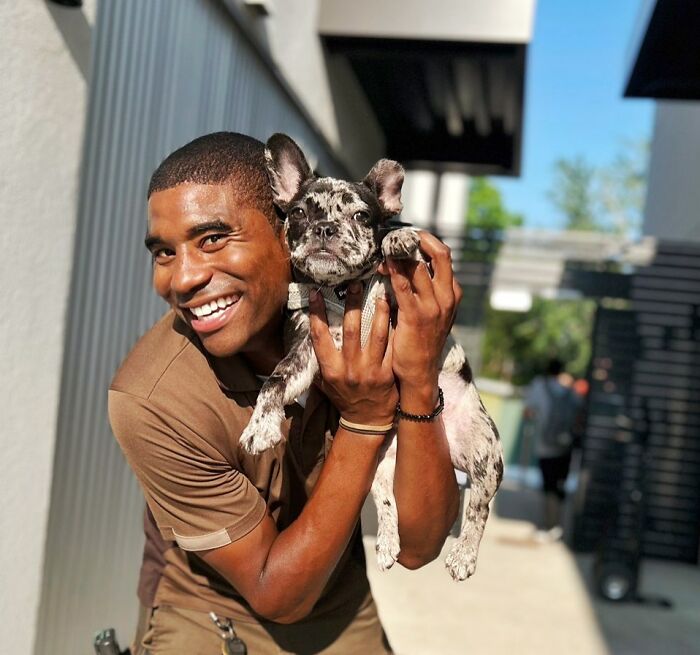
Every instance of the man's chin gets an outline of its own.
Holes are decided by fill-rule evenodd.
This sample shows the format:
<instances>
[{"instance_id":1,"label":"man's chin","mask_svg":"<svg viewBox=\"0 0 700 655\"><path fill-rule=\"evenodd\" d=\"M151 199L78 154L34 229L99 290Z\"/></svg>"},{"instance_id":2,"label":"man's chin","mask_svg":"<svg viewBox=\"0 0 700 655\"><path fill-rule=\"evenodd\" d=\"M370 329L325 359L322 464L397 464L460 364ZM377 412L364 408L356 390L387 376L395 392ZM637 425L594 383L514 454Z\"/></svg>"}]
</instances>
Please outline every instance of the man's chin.
<instances>
[{"instance_id":1,"label":"man's chin","mask_svg":"<svg viewBox=\"0 0 700 655\"><path fill-rule=\"evenodd\" d=\"M207 334L197 334L203 347L209 355L219 358L224 358L229 357L238 353L243 349L245 344L242 339L232 339L230 336L218 333L211 333Z\"/></svg>"}]
</instances>

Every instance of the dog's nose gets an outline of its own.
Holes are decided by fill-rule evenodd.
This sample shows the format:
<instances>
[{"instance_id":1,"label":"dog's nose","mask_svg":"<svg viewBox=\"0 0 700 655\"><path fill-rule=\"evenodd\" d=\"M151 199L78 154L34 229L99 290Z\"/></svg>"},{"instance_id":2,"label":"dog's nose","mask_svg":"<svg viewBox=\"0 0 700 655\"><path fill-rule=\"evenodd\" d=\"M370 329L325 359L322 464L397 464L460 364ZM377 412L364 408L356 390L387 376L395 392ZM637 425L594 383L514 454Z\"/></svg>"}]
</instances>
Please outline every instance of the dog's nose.
<instances>
[{"instance_id":1,"label":"dog's nose","mask_svg":"<svg viewBox=\"0 0 700 655\"><path fill-rule=\"evenodd\" d=\"M314 234L319 237L327 239L334 235L337 231L337 226L333 222L327 221L319 221L314 227Z\"/></svg>"}]
</instances>

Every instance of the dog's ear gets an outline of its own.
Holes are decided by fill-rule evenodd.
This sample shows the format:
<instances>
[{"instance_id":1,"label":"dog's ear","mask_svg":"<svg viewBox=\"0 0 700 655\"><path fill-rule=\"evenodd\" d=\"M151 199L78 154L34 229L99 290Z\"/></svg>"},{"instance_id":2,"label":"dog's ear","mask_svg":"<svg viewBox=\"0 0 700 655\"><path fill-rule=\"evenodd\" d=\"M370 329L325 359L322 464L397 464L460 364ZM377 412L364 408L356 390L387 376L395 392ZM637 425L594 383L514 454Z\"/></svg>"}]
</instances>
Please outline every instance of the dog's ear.
<instances>
[{"instance_id":1,"label":"dog's ear","mask_svg":"<svg viewBox=\"0 0 700 655\"><path fill-rule=\"evenodd\" d=\"M265 155L266 165L273 193L274 201L283 211L297 193L304 181L314 176L303 153L299 147L289 136L277 132L268 139L265 149Z\"/></svg>"},{"instance_id":2,"label":"dog's ear","mask_svg":"<svg viewBox=\"0 0 700 655\"><path fill-rule=\"evenodd\" d=\"M387 159L380 159L372 168L363 181L376 195L380 205L385 213L389 215L397 214L402 210L401 195L401 190L404 179L404 169L398 162Z\"/></svg>"}]
</instances>

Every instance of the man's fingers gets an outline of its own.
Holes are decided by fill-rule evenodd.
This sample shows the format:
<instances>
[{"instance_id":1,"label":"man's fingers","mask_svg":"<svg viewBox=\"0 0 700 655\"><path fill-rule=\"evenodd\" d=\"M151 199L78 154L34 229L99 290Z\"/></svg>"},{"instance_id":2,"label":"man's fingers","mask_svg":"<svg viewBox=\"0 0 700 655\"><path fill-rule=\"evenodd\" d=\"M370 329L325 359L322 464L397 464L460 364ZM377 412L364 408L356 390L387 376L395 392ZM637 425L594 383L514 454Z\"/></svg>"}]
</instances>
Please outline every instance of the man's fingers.
<instances>
[{"instance_id":1,"label":"man's fingers","mask_svg":"<svg viewBox=\"0 0 700 655\"><path fill-rule=\"evenodd\" d=\"M429 260L433 273L432 283L434 295L442 310L450 314L454 311L456 303L456 297L454 283L454 275L452 267L452 256L450 248L433 235L424 231L420 231L420 249Z\"/></svg>"},{"instance_id":2,"label":"man's fingers","mask_svg":"<svg viewBox=\"0 0 700 655\"><path fill-rule=\"evenodd\" d=\"M378 363L383 360L388 341L390 316L390 308L387 299L382 295L376 298L375 305L375 311L372 323L371 330L366 348L368 357L367 359L368 363Z\"/></svg>"},{"instance_id":3,"label":"man's fingers","mask_svg":"<svg viewBox=\"0 0 700 655\"><path fill-rule=\"evenodd\" d=\"M382 370L386 373L393 372L393 346L394 340L395 330L391 329L389 333L382 363Z\"/></svg>"},{"instance_id":4,"label":"man's fingers","mask_svg":"<svg viewBox=\"0 0 700 655\"><path fill-rule=\"evenodd\" d=\"M310 334L312 343L323 375L324 367L328 366L339 354L336 348L329 330L324 302L321 295L315 291L311 291L309 298L310 322Z\"/></svg>"},{"instance_id":5,"label":"man's fingers","mask_svg":"<svg viewBox=\"0 0 700 655\"><path fill-rule=\"evenodd\" d=\"M411 282L419 303L424 302L435 303L436 299L434 288L434 283L429 271L426 263L422 262L418 262L413 269L411 276Z\"/></svg>"},{"instance_id":6,"label":"man's fingers","mask_svg":"<svg viewBox=\"0 0 700 655\"><path fill-rule=\"evenodd\" d=\"M361 348L360 343L362 304L362 282L355 281L349 284L345 304L345 310L343 322L343 356L347 363L354 360Z\"/></svg>"},{"instance_id":7,"label":"man's fingers","mask_svg":"<svg viewBox=\"0 0 700 655\"><path fill-rule=\"evenodd\" d=\"M400 309L405 310L414 307L416 303L410 280L405 270L400 263L393 259L389 258L387 264L389 271L391 283L397 303Z\"/></svg>"},{"instance_id":8,"label":"man's fingers","mask_svg":"<svg viewBox=\"0 0 700 655\"><path fill-rule=\"evenodd\" d=\"M461 301L463 297L463 291L461 286L455 277L452 282L453 282L454 306L450 326L454 323Z\"/></svg>"}]
</instances>

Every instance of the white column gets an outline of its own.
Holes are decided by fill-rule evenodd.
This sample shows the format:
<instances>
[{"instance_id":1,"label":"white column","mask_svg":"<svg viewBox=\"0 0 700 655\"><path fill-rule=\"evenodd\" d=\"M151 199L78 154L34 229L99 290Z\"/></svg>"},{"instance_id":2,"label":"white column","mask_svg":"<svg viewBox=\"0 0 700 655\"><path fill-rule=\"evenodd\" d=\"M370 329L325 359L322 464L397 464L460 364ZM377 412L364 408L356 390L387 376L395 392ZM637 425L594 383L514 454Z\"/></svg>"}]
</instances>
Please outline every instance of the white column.
<instances>
[{"instance_id":1,"label":"white column","mask_svg":"<svg viewBox=\"0 0 700 655\"><path fill-rule=\"evenodd\" d=\"M462 173L445 172L440 176L439 193L436 216L436 230L447 237L461 237L465 230L469 185L469 177Z\"/></svg>"},{"instance_id":2,"label":"white column","mask_svg":"<svg viewBox=\"0 0 700 655\"><path fill-rule=\"evenodd\" d=\"M402 190L402 199L403 205L402 218L417 227L430 228L433 223L433 216L435 209L435 195L438 183L438 176L435 172L424 170L411 170L406 172L404 184Z\"/></svg>"}]
</instances>

